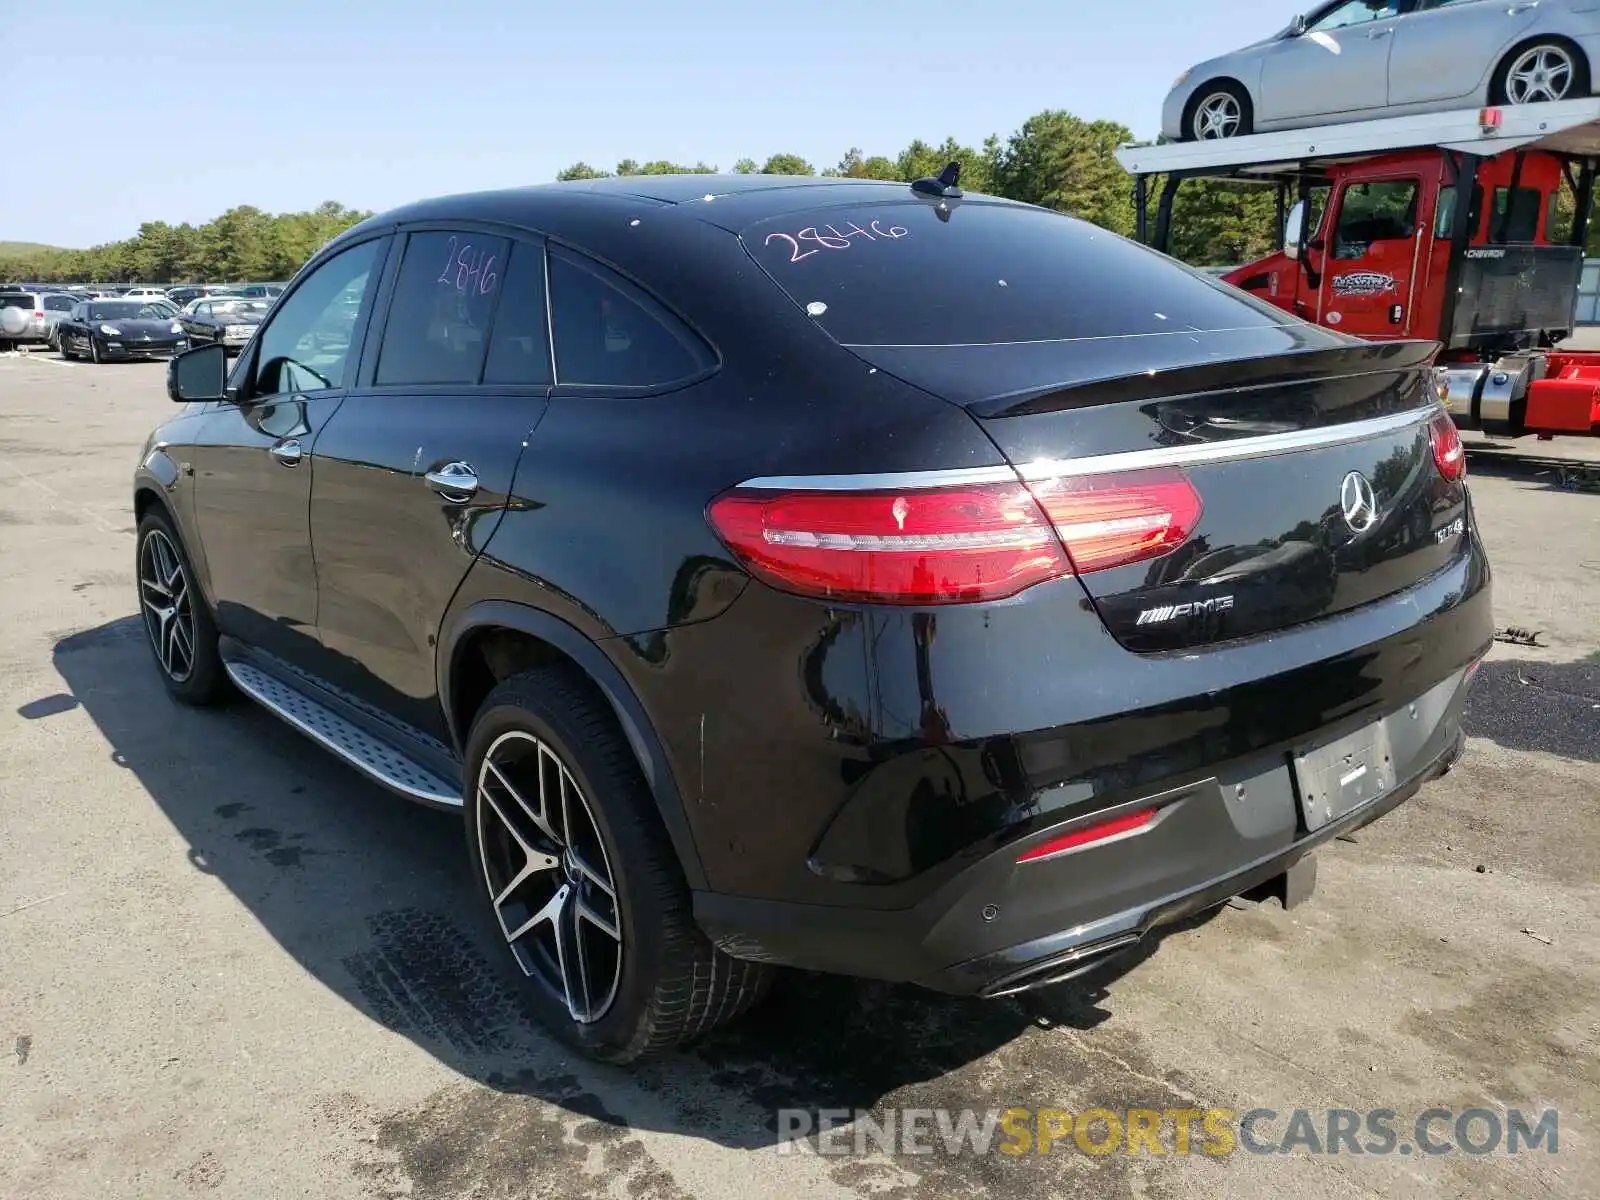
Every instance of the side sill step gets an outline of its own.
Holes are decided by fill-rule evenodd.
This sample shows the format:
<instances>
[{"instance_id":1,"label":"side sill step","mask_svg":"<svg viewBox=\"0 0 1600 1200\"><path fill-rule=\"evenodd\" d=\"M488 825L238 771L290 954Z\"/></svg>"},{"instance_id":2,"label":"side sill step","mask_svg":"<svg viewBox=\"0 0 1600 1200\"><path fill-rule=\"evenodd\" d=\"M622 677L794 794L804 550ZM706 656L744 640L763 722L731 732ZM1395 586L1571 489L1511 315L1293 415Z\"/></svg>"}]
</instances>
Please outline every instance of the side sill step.
<instances>
[{"instance_id":1,"label":"side sill step","mask_svg":"<svg viewBox=\"0 0 1600 1200\"><path fill-rule=\"evenodd\" d=\"M277 716L377 782L409 798L433 805L460 810L464 806L461 794L446 781L390 745L378 739L311 698L248 662L224 660L224 666L232 682L245 694Z\"/></svg>"}]
</instances>

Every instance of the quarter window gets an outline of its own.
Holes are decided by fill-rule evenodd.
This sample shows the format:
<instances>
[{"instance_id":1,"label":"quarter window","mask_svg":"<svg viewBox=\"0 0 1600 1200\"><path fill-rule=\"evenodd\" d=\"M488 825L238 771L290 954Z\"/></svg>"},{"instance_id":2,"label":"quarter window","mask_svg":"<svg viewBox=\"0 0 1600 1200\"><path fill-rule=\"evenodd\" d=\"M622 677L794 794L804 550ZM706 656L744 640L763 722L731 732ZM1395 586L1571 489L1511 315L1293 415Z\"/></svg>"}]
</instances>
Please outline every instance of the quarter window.
<instances>
[{"instance_id":1,"label":"quarter window","mask_svg":"<svg viewBox=\"0 0 1600 1200\"><path fill-rule=\"evenodd\" d=\"M490 319L505 269L509 244L506 239L469 233L426 232L410 235L396 282L381 347L375 381L377 385L476 384L485 355Z\"/></svg>"},{"instance_id":2,"label":"quarter window","mask_svg":"<svg viewBox=\"0 0 1600 1200\"><path fill-rule=\"evenodd\" d=\"M372 273L383 239L373 239L340 252L324 262L294 290L259 334L255 377L249 392L254 395L339 388L347 386L353 340L370 305Z\"/></svg>"},{"instance_id":3,"label":"quarter window","mask_svg":"<svg viewBox=\"0 0 1600 1200\"><path fill-rule=\"evenodd\" d=\"M1419 184L1412 179L1348 185L1343 192L1340 212L1335 234L1335 258L1345 259L1361 257L1373 242L1407 239L1414 233Z\"/></svg>"},{"instance_id":4,"label":"quarter window","mask_svg":"<svg viewBox=\"0 0 1600 1200\"><path fill-rule=\"evenodd\" d=\"M498 384L549 384L551 380L543 246L517 242L510 252L483 375L484 382Z\"/></svg>"},{"instance_id":5,"label":"quarter window","mask_svg":"<svg viewBox=\"0 0 1600 1200\"><path fill-rule=\"evenodd\" d=\"M665 386L688 378L712 367L716 359L696 334L659 304L603 266L552 246L548 260L557 383L641 388Z\"/></svg>"}]
</instances>

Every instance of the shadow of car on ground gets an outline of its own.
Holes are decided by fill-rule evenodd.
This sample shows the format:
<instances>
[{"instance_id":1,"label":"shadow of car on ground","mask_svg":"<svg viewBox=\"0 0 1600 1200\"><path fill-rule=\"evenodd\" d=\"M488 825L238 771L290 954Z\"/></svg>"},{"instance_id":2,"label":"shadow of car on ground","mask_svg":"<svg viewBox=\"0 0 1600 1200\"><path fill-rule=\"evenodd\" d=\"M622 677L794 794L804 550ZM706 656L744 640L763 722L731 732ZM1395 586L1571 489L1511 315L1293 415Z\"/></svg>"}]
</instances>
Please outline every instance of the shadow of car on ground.
<instances>
[{"instance_id":1,"label":"shadow of car on ground","mask_svg":"<svg viewBox=\"0 0 1600 1200\"><path fill-rule=\"evenodd\" d=\"M59 641L53 659L71 694L36 698L22 705L23 715L46 720L81 703L106 739L114 762L130 771L187 842L189 863L226 885L260 925L313 977L376 1022L405 1037L462 1075L502 1093L531 1095L586 1117L615 1124L638 1123L637 1108L620 1117L607 1092L642 1087L675 1097L674 1103L650 1108L672 1132L747 1149L778 1141L777 1108L870 1110L886 1096L975 1063L1037 1027L1092 1028L1111 1017L1104 1005L1108 984L1156 951L1155 938L1079 980L1018 999L983 1001L945 997L919 989L795 972L786 973L768 1001L737 1024L661 1061L628 1072L581 1062L535 1024L521 1003L506 956L482 923L458 817L408 803L372 785L248 700L208 711L171 703L158 680L138 617L126 617ZM988 1098L957 1088L933 1103L981 1107Z\"/></svg>"}]
</instances>

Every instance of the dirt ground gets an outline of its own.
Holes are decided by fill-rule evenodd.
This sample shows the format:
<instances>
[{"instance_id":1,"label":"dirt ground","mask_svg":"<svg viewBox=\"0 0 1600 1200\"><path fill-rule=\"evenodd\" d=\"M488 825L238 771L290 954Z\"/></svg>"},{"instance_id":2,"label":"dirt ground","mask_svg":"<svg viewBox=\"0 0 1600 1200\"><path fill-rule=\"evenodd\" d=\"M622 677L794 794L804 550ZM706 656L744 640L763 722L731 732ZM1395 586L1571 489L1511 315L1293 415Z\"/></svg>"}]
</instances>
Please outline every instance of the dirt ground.
<instances>
[{"instance_id":1,"label":"dirt ground","mask_svg":"<svg viewBox=\"0 0 1600 1200\"><path fill-rule=\"evenodd\" d=\"M1500 450L1474 458L1472 491L1494 565L1498 625L1540 632L1539 647L1499 644L1475 684L1465 764L1380 823L1321 851L1318 895L1299 908L1227 909L1174 933L1113 976L1020 1001L962 1002L906 989L795 975L755 1015L692 1051L629 1074L577 1061L526 1021L464 916L472 896L458 820L390 797L252 705L199 713L168 703L135 616L129 480L143 435L168 411L160 365L88 366L39 355L0 358L0 993L0 1196L8 1197L550 1197L1134 1197L1595 1196L1600 1170L1600 490ZM1065 1143L1049 1156L784 1153L774 1110L1009 1108L1396 1110L1402 1132L1428 1107L1559 1110L1557 1153L1084 1155ZM1575 448L1560 441L1527 448L1549 457Z\"/></svg>"}]
</instances>

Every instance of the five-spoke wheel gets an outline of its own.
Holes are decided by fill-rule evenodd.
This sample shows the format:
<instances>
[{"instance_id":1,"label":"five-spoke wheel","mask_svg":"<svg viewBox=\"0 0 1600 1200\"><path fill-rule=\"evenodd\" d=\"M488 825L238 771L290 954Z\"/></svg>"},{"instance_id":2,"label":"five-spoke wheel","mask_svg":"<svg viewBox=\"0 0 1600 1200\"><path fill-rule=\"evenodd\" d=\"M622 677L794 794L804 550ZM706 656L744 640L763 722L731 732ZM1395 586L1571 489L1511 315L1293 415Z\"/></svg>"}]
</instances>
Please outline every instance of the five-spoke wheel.
<instances>
[{"instance_id":1,"label":"five-spoke wheel","mask_svg":"<svg viewBox=\"0 0 1600 1200\"><path fill-rule=\"evenodd\" d=\"M182 562L172 541L164 530L154 529L146 534L140 546L138 565L138 584L146 627L160 665L172 682L181 684L189 679L194 669L195 639L193 608L189 582Z\"/></svg>"},{"instance_id":2,"label":"five-spoke wheel","mask_svg":"<svg viewBox=\"0 0 1600 1200\"><path fill-rule=\"evenodd\" d=\"M1545 44L1529 48L1513 61L1506 75L1505 89L1508 102L1516 105L1561 100L1571 94L1576 71L1571 53L1561 46Z\"/></svg>"},{"instance_id":3,"label":"five-spoke wheel","mask_svg":"<svg viewBox=\"0 0 1600 1200\"><path fill-rule=\"evenodd\" d=\"M159 505L145 511L138 528L135 574L140 614L165 686L174 697L186 703L201 705L219 702L229 696L230 688L220 659L217 629L195 581L191 565L174 525Z\"/></svg>"},{"instance_id":4,"label":"five-spoke wheel","mask_svg":"<svg viewBox=\"0 0 1600 1200\"><path fill-rule=\"evenodd\" d=\"M1246 136L1253 132L1253 111L1249 97L1242 87L1229 81L1219 81L1199 90L1189 106L1184 131L1190 140L1214 140Z\"/></svg>"},{"instance_id":5,"label":"five-spoke wheel","mask_svg":"<svg viewBox=\"0 0 1600 1200\"><path fill-rule=\"evenodd\" d=\"M466 745L467 841L473 872L480 878L488 935L506 947L499 956L510 979L520 985L530 1009L559 1036L592 1057L621 1064L670 1049L735 1017L763 995L773 972L768 965L732 958L711 944L695 923L683 866L662 818L661 809L609 702L584 672L569 664L535 667L502 680L478 705Z\"/></svg>"},{"instance_id":6,"label":"five-spoke wheel","mask_svg":"<svg viewBox=\"0 0 1600 1200\"><path fill-rule=\"evenodd\" d=\"M561 1001L573 1021L589 1024L604 1015L615 999L623 968L624 934L610 863L589 805L567 766L548 745L528 732L512 731L499 735L483 756L477 779L478 845L484 878L500 929L520 969Z\"/></svg>"}]
</instances>

